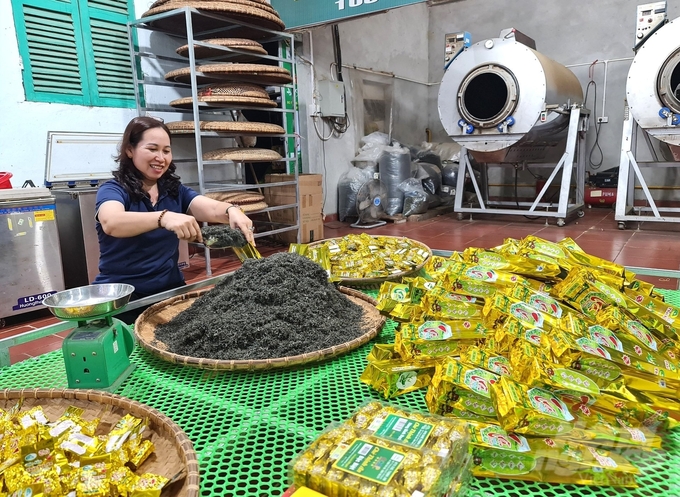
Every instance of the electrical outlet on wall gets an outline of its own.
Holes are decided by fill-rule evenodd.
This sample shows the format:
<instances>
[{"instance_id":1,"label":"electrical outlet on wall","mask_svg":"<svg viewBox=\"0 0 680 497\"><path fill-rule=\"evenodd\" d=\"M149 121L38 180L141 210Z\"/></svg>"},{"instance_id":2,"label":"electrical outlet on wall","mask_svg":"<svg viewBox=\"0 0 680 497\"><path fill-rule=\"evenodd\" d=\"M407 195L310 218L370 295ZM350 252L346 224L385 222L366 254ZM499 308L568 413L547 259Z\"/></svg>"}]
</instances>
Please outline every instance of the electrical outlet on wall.
<instances>
[{"instance_id":1,"label":"electrical outlet on wall","mask_svg":"<svg viewBox=\"0 0 680 497\"><path fill-rule=\"evenodd\" d=\"M600 124L608 123L608 117L607 117L602 116L597 118L597 123Z\"/></svg>"}]
</instances>

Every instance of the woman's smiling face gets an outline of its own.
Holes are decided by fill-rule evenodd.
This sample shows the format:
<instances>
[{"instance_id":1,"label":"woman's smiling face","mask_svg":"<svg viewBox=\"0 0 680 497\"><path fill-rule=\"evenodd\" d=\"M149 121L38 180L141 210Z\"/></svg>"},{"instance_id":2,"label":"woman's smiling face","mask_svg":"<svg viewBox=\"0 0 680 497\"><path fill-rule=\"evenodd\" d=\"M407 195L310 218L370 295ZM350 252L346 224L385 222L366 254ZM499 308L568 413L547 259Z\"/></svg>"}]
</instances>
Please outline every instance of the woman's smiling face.
<instances>
[{"instance_id":1,"label":"woman's smiling face","mask_svg":"<svg viewBox=\"0 0 680 497\"><path fill-rule=\"evenodd\" d=\"M136 168L143 176L145 180L152 183L156 183L163 175L167 170L172 160L172 154L170 142L170 138L163 128L158 127L149 129L144 132L141 139L136 147L128 149L127 154L132 160Z\"/></svg>"}]
</instances>

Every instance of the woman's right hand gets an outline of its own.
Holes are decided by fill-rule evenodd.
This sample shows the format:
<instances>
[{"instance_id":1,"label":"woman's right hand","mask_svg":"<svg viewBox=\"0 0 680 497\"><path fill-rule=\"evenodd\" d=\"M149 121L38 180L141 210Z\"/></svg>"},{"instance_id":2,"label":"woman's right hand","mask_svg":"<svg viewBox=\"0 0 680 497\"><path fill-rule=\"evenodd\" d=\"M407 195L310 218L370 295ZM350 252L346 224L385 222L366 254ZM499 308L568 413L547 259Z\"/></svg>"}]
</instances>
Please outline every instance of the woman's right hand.
<instances>
[{"instance_id":1,"label":"woman's right hand","mask_svg":"<svg viewBox=\"0 0 680 497\"><path fill-rule=\"evenodd\" d=\"M189 242L195 242L203 243L200 226L193 216L167 211L161 220L161 227L167 230L174 232L179 240L185 240Z\"/></svg>"}]
</instances>

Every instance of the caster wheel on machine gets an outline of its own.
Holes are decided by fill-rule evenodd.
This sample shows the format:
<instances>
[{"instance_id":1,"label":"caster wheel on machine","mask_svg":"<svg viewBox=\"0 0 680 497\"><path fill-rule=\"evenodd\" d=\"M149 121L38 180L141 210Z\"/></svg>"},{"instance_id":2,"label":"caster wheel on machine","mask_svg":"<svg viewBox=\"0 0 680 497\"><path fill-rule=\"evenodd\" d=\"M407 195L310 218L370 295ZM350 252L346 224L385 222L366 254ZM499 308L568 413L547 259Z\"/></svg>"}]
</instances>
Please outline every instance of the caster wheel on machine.
<instances>
[{"instance_id":1,"label":"caster wheel on machine","mask_svg":"<svg viewBox=\"0 0 680 497\"><path fill-rule=\"evenodd\" d=\"M577 210L577 215L579 218L583 218L585 216L585 212L583 210L579 210L578 212Z\"/></svg>"},{"instance_id":2,"label":"caster wheel on machine","mask_svg":"<svg viewBox=\"0 0 680 497\"><path fill-rule=\"evenodd\" d=\"M462 221L464 217L464 214L462 213L457 213L457 220Z\"/></svg>"},{"instance_id":3,"label":"caster wheel on machine","mask_svg":"<svg viewBox=\"0 0 680 497\"><path fill-rule=\"evenodd\" d=\"M618 225L618 229L621 230L625 230L626 228L625 222L619 222Z\"/></svg>"},{"instance_id":4,"label":"caster wheel on machine","mask_svg":"<svg viewBox=\"0 0 680 497\"><path fill-rule=\"evenodd\" d=\"M562 218L558 218L556 223L558 227L562 227L566 224L564 219Z\"/></svg>"}]
</instances>

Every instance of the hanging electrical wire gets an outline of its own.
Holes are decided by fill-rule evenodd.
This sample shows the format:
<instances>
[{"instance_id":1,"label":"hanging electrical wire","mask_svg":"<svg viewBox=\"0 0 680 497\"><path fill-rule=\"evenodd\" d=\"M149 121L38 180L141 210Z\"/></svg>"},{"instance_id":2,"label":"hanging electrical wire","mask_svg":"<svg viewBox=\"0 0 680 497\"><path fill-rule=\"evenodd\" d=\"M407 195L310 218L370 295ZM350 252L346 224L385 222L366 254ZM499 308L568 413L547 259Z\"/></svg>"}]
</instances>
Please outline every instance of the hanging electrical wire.
<instances>
[{"instance_id":1,"label":"hanging electrical wire","mask_svg":"<svg viewBox=\"0 0 680 497\"><path fill-rule=\"evenodd\" d=\"M597 98L597 85L593 78L594 66L599 61L595 60L589 67L589 76L590 80L587 85L584 100L584 104L587 104L590 87L592 86L594 90L593 109L593 115L595 123L595 141L589 153L588 159L590 166L593 170L597 170L602 166L604 158L603 151L599 143L599 136L602 123L598 121L596 114ZM593 155L596 149L598 150L600 156L599 161L595 162L593 160Z\"/></svg>"},{"instance_id":2,"label":"hanging electrical wire","mask_svg":"<svg viewBox=\"0 0 680 497\"><path fill-rule=\"evenodd\" d=\"M333 135L334 134L334 130L332 127L328 136L323 136L322 132L323 131L323 127L324 119L325 118L321 117L322 127L322 131L320 131L319 130L317 125L317 121L318 115L314 115L312 116L313 126L318 137L322 142L328 141Z\"/></svg>"}]
</instances>

